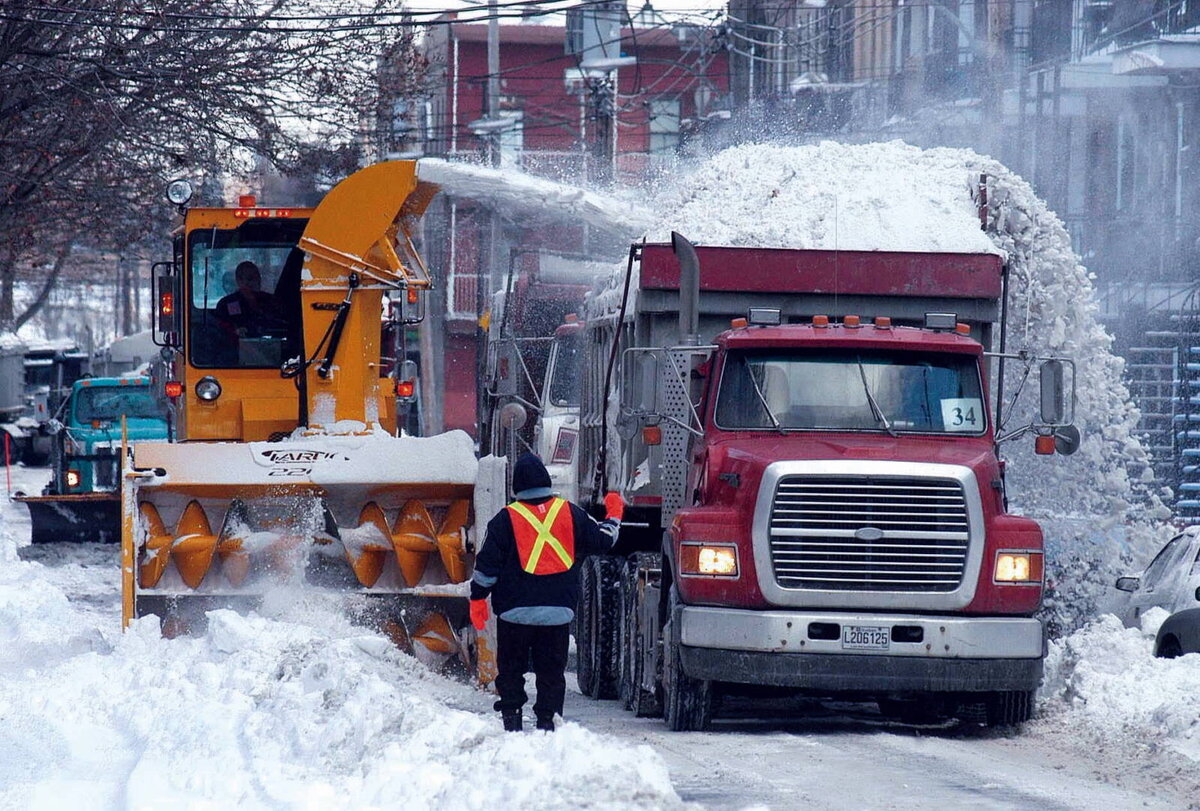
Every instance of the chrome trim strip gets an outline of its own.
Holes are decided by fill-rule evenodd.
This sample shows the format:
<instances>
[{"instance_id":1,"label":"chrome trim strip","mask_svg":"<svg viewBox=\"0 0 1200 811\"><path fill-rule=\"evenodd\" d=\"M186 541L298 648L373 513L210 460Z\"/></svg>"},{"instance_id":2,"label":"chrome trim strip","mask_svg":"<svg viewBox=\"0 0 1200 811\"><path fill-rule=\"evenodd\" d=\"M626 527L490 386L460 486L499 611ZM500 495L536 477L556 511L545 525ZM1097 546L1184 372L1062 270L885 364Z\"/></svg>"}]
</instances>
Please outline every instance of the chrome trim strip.
<instances>
[{"instance_id":1,"label":"chrome trim strip","mask_svg":"<svg viewBox=\"0 0 1200 811\"><path fill-rule=\"evenodd\" d=\"M768 602L778 606L845 609L868 608L907 610L960 610L970 603L976 592L985 544L985 527L980 492L974 472L966 466L928 463L870 460L817 460L813 461L779 461L766 466L758 492L752 529L753 555L760 589ZM774 497L780 478L797 475L810 476L887 476L956 479L962 485L968 518L968 553L961 583L956 590L947 592L924 592L786 589L776 583L770 548L770 524ZM906 539L937 538L960 541L965 534L957 532L927 533L884 529L884 538ZM803 536L803 530L776 530L777 536ZM853 530L829 530L830 535L853 537Z\"/></svg>"}]
</instances>

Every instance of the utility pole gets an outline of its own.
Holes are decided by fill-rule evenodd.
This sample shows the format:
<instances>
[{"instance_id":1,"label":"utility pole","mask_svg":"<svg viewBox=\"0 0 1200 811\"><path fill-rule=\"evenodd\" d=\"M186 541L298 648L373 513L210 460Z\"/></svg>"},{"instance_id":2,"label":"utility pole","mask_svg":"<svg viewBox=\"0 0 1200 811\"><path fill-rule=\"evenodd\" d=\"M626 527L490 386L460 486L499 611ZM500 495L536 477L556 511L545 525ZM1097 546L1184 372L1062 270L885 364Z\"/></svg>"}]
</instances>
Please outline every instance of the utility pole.
<instances>
[{"instance_id":1,"label":"utility pole","mask_svg":"<svg viewBox=\"0 0 1200 811\"><path fill-rule=\"evenodd\" d=\"M613 117L615 113L615 96L612 75L606 72L600 75L587 77L589 117L593 123L589 148L589 168L588 179L595 185L603 187L610 185L613 179L613 164L615 152Z\"/></svg>"},{"instance_id":2,"label":"utility pole","mask_svg":"<svg viewBox=\"0 0 1200 811\"><path fill-rule=\"evenodd\" d=\"M485 317L492 291L496 289L502 236L500 216L494 201L488 205L487 232L487 251L479 251L479 267L476 279L476 305L477 309L476 338L476 431L478 437L487 403L483 383L485 379L487 330ZM485 107L485 124L475 130L485 139L490 166L499 167L501 163L500 136L500 61L499 57L500 31L497 0L488 0L487 63L488 74Z\"/></svg>"},{"instance_id":3,"label":"utility pole","mask_svg":"<svg viewBox=\"0 0 1200 811\"><path fill-rule=\"evenodd\" d=\"M486 118L492 121L499 120L499 97L500 93L499 58L500 31L497 0L489 0L488 7L489 12L487 44L487 64L488 74L486 108ZM487 135L490 162L492 166L500 166L499 132L492 132Z\"/></svg>"},{"instance_id":4,"label":"utility pole","mask_svg":"<svg viewBox=\"0 0 1200 811\"><path fill-rule=\"evenodd\" d=\"M613 165L615 154L616 79L619 69L636 63L636 58L621 56L621 26L626 17L624 0L594 3L579 11L581 16L580 67L587 82L589 118L593 123L590 132L588 176L595 185L608 186L613 178Z\"/></svg>"}]
</instances>

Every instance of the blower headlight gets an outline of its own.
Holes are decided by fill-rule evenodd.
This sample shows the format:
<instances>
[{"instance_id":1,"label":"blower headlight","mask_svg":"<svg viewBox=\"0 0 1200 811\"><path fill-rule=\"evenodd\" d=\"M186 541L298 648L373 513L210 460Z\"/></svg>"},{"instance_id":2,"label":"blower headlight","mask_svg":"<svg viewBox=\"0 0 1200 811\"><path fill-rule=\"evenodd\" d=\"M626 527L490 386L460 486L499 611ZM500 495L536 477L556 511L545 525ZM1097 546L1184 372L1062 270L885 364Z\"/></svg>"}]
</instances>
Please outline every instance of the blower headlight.
<instances>
[{"instance_id":1,"label":"blower headlight","mask_svg":"<svg viewBox=\"0 0 1200 811\"><path fill-rule=\"evenodd\" d=\"M207 401L213 401L217 399L222 392L222 387L214 376L205 376L198 381L195 386L195 393L200 400Z\"/></svg>"},{"instance_id":2,"label":"blower headlight","mask_svg":"<svg viewBox=\"0 0 1200 811\"><path fill-rule=\"evenodd\" d=\"M192 198L193 191L191 183L185 179L177 179L172 181L168 184L166 194L168 201L174 205L179 206L185 205Z\"/></svg>"}]
</instances>

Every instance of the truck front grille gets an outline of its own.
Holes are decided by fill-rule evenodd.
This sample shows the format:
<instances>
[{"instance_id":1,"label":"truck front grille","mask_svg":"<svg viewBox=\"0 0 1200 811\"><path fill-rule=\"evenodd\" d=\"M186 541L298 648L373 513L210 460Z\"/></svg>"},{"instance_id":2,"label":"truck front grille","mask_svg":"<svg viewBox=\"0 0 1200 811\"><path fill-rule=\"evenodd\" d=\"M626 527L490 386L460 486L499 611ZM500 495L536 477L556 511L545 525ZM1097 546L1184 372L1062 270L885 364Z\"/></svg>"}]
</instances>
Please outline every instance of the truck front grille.
<instances>
[{"instance_id":1,"label":"truck front grille","mask_svg":"<svg viewBox=\"0 0 1200 811\"><path fill-rule=\"evenodd\" d=\"M112 489L116 487L118 458L114 453L110 458L103 458L93 461L93 481L96 489ZM97 450L97 455L108 456L104 452Z\"/></svg>"},{"instance_id":2,"label":"truck front grille","mask_svg":"<svg viewBox=\"0 0 1200 811\"><path fill-rule=\"evenodd\" d=\"M777 585L790 589L923 592L949 592L957 589L963 578L969 546L969 527L967 507L962 485L954 479L878 476L786 476L779 481L772 507L770 526L770 553Z\"/></svg>"}]
</instances>

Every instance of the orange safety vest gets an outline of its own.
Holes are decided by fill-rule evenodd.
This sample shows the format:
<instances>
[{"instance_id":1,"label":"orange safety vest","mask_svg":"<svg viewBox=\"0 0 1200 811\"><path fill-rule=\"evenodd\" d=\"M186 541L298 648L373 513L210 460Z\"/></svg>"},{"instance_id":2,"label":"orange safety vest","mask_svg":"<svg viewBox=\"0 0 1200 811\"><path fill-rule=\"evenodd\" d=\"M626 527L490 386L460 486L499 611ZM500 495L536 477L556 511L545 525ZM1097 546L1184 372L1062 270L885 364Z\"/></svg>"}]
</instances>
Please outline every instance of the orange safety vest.
<instances>
[{"instance_id":1,"label":"orange safety vest","mask_svg":"<svg viewBox=\"0 0 1200 811\"><path fill-rule=\"evenodd\" d=\"M537 505L527 505L521 502L514 502L507 507L512 525L517 549L522 568L525 572L536 575L550 575L568 571L574 563L574 531L572 514L567 501L556 497Z\"/></svg>"}]
</instances>

